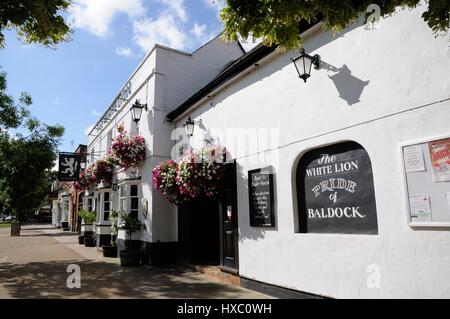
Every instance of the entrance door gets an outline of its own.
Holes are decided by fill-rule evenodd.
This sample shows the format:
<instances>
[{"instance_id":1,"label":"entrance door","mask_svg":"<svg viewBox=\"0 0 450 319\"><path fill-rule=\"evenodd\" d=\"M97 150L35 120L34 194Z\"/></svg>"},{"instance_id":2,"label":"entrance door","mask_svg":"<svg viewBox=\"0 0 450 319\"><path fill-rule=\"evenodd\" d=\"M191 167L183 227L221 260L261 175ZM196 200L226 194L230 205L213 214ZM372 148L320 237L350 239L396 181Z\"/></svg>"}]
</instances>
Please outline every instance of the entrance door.
<instances>
[{"instance_id":1,"label":"entrance door","mask_svg":"<svg viewBox=\"0 0 450 319\"><path fill-rule=\"evenodd\" d=\"M237 199L236 163L226 164L224 197L220 206L221 214L221 266L232 269L237 270L239 269L238 256L238 222Z\"/></svg>"},{"instance_id":2,"label":"entrance door","mask_svg":"<svg viewBox=\"0 0 450 319\"><path fill-rule=\"evenodd\" d=\"M201 197L184 206L180 206L178 211L179 225L179 257L180 261L184 261L191 264L204 265L220 265L220 233L219 210L219 204L217 200L205 197Z\"/></svg>"}]
</instances>

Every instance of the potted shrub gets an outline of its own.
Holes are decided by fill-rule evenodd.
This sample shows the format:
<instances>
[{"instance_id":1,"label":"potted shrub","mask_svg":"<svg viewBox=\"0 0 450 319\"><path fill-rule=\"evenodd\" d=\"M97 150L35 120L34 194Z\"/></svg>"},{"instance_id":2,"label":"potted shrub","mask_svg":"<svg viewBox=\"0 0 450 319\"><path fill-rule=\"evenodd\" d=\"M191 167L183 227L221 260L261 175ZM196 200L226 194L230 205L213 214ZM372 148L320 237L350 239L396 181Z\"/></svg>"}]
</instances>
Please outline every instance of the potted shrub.
<instances>
[{"instance_id":1,"label":"potted shrub","mask_svg":"<svg viewBox=\"0 0 450 319\"><path fill-rule=\"evenodd\" d=\"M117 211L113 211L110 216L111 226L111 245L105 245L102 247L103 255L104 257L111 258L117 258L118 252L117 244L116 241L118 230L118 219L119 215Z\"/></svg>"},{"instance_id":2,"label":"potted shrub","mask_svg":"<svg viewBox=\"0 0 450 319\"><path fill-rule=\"evenodd\" d=\"M127 267L140 265L141 261L141 253L139 248L132 247L131 243L132 239L132 234L142 229L144 226L139 220L136 216L123 212L119 214L120 216L120 224L121 228L125 230L129 237L129 241L125 241L125 249L120 251L119 258L120 256L120 262L122 267Z\"/></svg>"},{"instance_id":3,"label":"potted shrub","mask_svg":"<svg viewBox=\"0 0 450 319\"><path fill-rule=\"evenodd\" d=\"M95 239L93 236L93 224L95 223L96 217L96 213L94 212L85 211L81 211L80 210L79 215L82 219L83 223L82 228L82 234L84 241L84 245L87 247L95 247Z\"/></svg>"}]
</instances>

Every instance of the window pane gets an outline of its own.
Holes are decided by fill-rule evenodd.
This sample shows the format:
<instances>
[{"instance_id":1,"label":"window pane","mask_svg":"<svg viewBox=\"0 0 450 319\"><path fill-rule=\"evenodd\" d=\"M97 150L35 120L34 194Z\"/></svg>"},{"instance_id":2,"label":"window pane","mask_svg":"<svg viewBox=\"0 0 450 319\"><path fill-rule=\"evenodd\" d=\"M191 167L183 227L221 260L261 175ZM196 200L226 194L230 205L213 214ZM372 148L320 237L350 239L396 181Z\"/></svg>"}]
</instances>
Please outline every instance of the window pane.
<instances>
[{"instance_id":1,"label":"window pane","mask_svg":"<svg viewBox=\"0 0 450 319\"><path fill-rule=\"evenodd\" d=\"M105 213L110 211L110 203L109 202L105 202L104 205L104 211Z\"/></svg>"},{"instance_id":2,"label":"window pane","mask_svg":"<svg viewBox=\"0 0 450 319\"><path fill-rule=\"evenodd\" d=\"M104 214L104 219L105 221L109 221L110 217L110 213L105 211Z\"/></svg>"},{"instance_id":3,"label":"window pane","mask_svg":"<svg viewBox=\"0 0 450 319\"><path fill-rule=\"evenodd\" d=\"M137 197L138 195L138 186L136 185L131 185L130 194L131 197Z\"/></svg>"},{"instance_id":4,"label":"window pane","mask_svg":"<svg viewBox=\"0 0 450 319\"><path fill-rule=\"evenodd\" d=\"M139 199L137 198L131 198L131 210L138 210L139 208Z\"/></svg>"},{"instance_id":5,"label":"window pane","mask_svg":"<svg viewBox=\"0 0 450 319\"><path fill-rule=\"evenodd\" d=\"M104 194L104 201L107 202L110 200L110 194L111 193L107 192L105 193Z\"/></svg>"},{"instance_id":6,"label":"window pane","mask_svg":"<svg viewBox=\"0 0 450 319\"><path fill-rule=\"evenodd\" d=\"M134 218L138 218L138 211L137 210L133 210L130 212L130 216L133 216Z\"/></svg>"}]
</instances>

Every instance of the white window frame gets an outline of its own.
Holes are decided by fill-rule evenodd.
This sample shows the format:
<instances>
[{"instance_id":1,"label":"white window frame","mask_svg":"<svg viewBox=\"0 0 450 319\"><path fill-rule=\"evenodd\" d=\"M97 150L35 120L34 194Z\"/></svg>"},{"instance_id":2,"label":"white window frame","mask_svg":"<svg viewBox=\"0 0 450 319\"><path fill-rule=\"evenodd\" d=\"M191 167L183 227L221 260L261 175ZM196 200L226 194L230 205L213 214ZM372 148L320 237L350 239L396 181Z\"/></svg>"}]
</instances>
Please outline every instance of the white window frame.
<instances>
[{"instance_id":1,"label":"white window frame","mask_svg":"<svg viewBox=\"0 0 450 319\"><path fill-rule=\"evenodd\" d=\"M112 189L101 189L103 190L98 190L95 195L94 200L96 204L95 211L97 215L97 219L96 220L98 224L106 224L110 222L110 219L106 220L105 217L105 193L109 193L109 216L111 216L111 213L113 209L113 199L114 193Z\"/></svg>"},{"instance_id":2,"label":"white window frame","mask_svg":"<svg viewBox=\"0 0 450 319\"><path fill-rule=\"evenodd\" d=\"M118 202L117 206L119 211L123 211L127 214L131 214L131 206L132 198L137 198L138 202L137 217L141 216L142 208L141 200L142 196L142 185L140 181L136 182L128 182L122 183L118 185ZM137 196L131 196L131 187L136 185L137 189ZM125 193L121 193L123 188Z\"/></svg>"}]
</instances>

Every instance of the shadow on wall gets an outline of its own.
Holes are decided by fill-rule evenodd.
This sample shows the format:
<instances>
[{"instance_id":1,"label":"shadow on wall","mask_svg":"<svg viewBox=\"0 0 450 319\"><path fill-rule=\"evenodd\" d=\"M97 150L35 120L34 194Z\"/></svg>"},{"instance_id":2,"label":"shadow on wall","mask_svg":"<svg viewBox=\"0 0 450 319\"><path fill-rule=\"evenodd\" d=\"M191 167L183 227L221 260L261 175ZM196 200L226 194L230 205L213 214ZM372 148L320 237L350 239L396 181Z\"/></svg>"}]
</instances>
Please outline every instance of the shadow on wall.
<instances>
[{"instance_id":1,"label":"shadow on wall","mask_svg":"<svg viewBox=\"0 0 450 319\"><path fill-rule=\"evenodd\" d=\"M347 102L348 105L353 105L359 102L364 89L371 82L360 79L353 74L351 70L351 62L346 55L342 55L340 59L343 63L341 67L336 67L325 62L327 56L322 56L322 64L318 73L324 70L330 73L335 73L327 76L335 85L339 97ZM240 91L244 90L249 87L270 77L276 73L290 66L292 67L292 81L297 79L296 73L293 65L291 59L297 56L298 52L289 51L280 58L273 58L270 62L261 66L257 66L258 72L245 71L249 74L239 80L239 85L231 85L221 92L224 100ZM364 28L364 17L361 17L359 20L341 32L335 34L331 31L321 33L313 37L305 43L305 49L307 53L313 52L321 55L320 48L340 39L345 38L348 33L360 28ZM366 47L365 50L370 50L370 47ZM369 33L373 30L365 30Z\"/></svg>"},{"instance_id":2,"label":"shadow on wall","mask_svg":"<svg viewBox=\"0 0 450 319\"><path fill-rule=\"evenodd\" d=\"M348 66L344 64L341 68L337 68L323 61L322 62L321 69L324 69L328 71L335 72L335 75L328 75L328 78L333 81L334 84L339 93L339 97L347 102L348 105L352 105L360 102L360 98L365 87L369 85L370 81L364 81L352 75L352 73Z\"/></svg>"},{"instance_id":3,"label":"shadow on wall","mask_svg":"<svg viewBox=\"0 0 450 319\"><path fill-rule=\"evenodd\" d=\"M264 227L254 227L250 226L249 198L248 180L247 171L243 169L242 165L237 164L237 185L244 185L244 192L242 192L243 196L240 200L241 204L239 212L239 242L243 242L246 240L256 240L264 239L267 232L278 232L278 223L277 200L276 187L274 187L275 227L266 228ZM274 185L276 185L276 174L274 174ZM264 165L260 165L262 166L258 168L264 168Z\"/></svg>"},{"instance_id":4,"label":"shadow on wall","mask_svg":"<svg viewBox=\"0 0 450 319\"><path fill-rule=\"evenodd\" d=\"M8 297L24 299L49 298L47 299L76 298L105 299L110 298L131 298L135 299L152 298L191 298L233 298L240 293L238 289L203 280L194 272L177 266L160 268L152 267L141 267L125 269L113 264L78 260L68 261L38 262L23 264L0 263L0 291L7 293ZM67 280L70 273L66 272L68 266L73 264L81 267L81 289L68 289Z\"/></svg>"}]
</instances>

